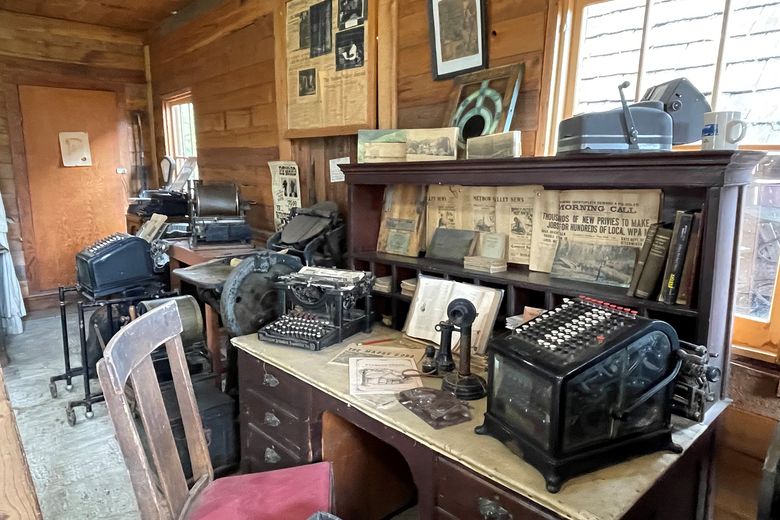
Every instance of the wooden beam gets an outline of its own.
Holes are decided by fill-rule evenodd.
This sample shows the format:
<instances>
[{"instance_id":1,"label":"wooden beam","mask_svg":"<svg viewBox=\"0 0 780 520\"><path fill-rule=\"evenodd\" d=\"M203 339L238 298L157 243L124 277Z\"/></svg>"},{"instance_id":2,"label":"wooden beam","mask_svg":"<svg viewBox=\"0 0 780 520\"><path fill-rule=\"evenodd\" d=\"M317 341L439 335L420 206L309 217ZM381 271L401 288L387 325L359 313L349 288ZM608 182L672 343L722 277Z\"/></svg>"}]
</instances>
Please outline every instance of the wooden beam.
<instances>
[{"instance_id":1,"label":"wooden beam","mask_svg":"<svg viewBox=\"0 0 780 520\"><path fill-rule=\"evenodd\" d=\"M0 518L7 520L17 520L38 519L42 518L38 502L25 455L18 432L14 415L5 388L2 370L0 370Z\"/></svg>"},{"instance_id":2,"label":"wooden beam","mask_svg":"<svg viewBox=\"0 0 780 520\"><path fill-rule=\"evenodd\" d=\"M287 96L287 90L286 29L286 0L275 0L274 7L274 61L275 83L279 160L292 160L293 155L291 139L285 137L288 127Z\"/></svg>"},{"instance_id":3,"label":"wooden beam","mask_svg":"<svg viewBox=\"0 0 780 520\"><path fill-rule=\"evenodd\" d=\"M378 128L397 128L397 91L398 85L397 66L398 44L398 0L379 0L379 7L377 37L378 42L377 83Z\"/></svg>"}]
</instances>

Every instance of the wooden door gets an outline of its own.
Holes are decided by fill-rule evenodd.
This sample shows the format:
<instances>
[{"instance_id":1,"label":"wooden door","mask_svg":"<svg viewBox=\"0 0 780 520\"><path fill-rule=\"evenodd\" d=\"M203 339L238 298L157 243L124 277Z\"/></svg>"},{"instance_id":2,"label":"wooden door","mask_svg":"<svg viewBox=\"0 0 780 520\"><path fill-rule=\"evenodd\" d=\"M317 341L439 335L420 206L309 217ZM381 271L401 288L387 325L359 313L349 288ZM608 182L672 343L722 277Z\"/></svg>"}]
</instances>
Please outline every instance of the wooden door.
<instances>
[{"instance_id":1,"label":"wooden door","mask_svg":"<svg viewBox=\"0 0 780 520\"><path fill-rule=\"evenodd\" d=\"M120 163L119 130L119 112L115 92L29 86L20 85L19 89L32 215L34 255L26 258L31 293L44 291L75 283L75 254L94 241L115 232L123 231L127 194L124 176L115 172ZM89 138L92 166L63 167L59 139L59 132L86 132Z\"/></svg>"}]
</instances>

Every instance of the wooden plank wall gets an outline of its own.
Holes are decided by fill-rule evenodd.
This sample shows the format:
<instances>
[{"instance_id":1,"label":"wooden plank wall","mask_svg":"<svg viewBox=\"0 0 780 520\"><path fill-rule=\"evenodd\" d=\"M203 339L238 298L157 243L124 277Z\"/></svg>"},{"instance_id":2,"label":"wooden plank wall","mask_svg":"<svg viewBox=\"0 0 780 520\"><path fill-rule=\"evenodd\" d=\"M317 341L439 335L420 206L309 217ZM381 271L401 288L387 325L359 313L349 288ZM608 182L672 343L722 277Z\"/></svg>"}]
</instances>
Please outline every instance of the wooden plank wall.
<instances>
[{"instance_id":1,"label":"wooden plank wall","mask_svg":"<svg viewBox=\"0 0 780 520\"><path fill-rule=\"evenodd\" d=\"M533 155L536 136L541 88L541 72L545 39L545 31L548 0L490 0L487 4L489 67L525 62L525 72L514 120L513 128L523 131L522 144L524 155ZM427 5L427 0L412 0L403 2L398 11L397 88L398 128L422 128L443 126L453 81L433 81L431 71L431 59Z\"/></svg>"},{"instance_id":2,"label":"wooden plank wall","mask_svg":"<svg viewBox=\"0 0 780 520\"><path fill-rule=\"evenodd\" d=\"M191 90L195 109L199 171L203 181L226 181L238 183L243 199L257 201L247 214L250 225L259 230L273 229L272 199L267 161L278 159L278 140L274 77L274 43L272 2L260 0L225 0L213 9L203 12L198 5L182 11L152 34L149 41L152 79L155 107L156 134L159 156L165 151L161 109L163 96L187 89Z\"/></svg>"},{"instance_id":3,"label":"wooden plank wall","mask_svg":"<svg viewBox=\"0 0 780 520\"><path fill-rule=\"evenodd\" d=\"M125 108L125 119L121 124L125 138L121 146L120 164L131 170L131 163L134 151L130 126L133 111L142 111L146 123L146 86L144 70L143 35L139 33L4 11L0 10L0 87L0 186L7 215L11 220L9 227L9 241L15 267L25 295L28 293L26 265L34 261L35 252L30 249L30 243L22 240L25 230L30 234L31 226L29 211L29 194L26 190L26 175L23 152L13 158L13 150L24 152L19 121L17 84L27 84L74 88L100 89L117 91ZM129 182L131 189L138 189L138 180L131 175ZM151 132L148 126L145 131L147 143L151 142Z\"/></svg>"}]
</instances>

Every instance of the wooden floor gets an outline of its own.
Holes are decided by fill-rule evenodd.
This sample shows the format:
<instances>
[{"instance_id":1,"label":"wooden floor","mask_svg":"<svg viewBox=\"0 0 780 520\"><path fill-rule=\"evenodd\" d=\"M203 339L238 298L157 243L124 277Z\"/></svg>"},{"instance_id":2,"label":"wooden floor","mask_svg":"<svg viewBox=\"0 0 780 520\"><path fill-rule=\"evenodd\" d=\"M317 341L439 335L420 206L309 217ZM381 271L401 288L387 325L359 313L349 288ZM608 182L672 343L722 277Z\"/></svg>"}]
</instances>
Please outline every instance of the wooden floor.
<instances>
[{"instance_id":1,"label":"wooden floor","mask_svg":"<svg viewBox=\"0 0 780 520\"><path fill-rule=\"evenodd\" d=\"M0 516L3 520L30 519L41 518L40 510L27 463L21 444L14 415L7 396L2 371L0 369Z\"/></svg>"}]
</instances>

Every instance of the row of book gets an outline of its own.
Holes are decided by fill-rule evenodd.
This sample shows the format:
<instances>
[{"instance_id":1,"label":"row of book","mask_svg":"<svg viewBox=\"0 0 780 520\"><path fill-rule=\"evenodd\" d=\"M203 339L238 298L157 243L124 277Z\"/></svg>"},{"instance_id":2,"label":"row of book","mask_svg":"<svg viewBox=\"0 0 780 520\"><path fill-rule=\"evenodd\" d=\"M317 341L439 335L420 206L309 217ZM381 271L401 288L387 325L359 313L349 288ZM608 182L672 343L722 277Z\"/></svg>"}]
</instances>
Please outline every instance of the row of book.
<instances>
[{"instance_id":1,"label":"row of book","mask_svg":"<svg viewBox=\"0 0 780 520\"><path fill-rule=\"evenodd\" d=\"M661 222L653 225L648 229L644 244L637 259L628 291L628 295L644 299L650 299L656 297L658 301L668 304L693 305L702 237L702 211L691 210L689 211L677 211L673 223Z\"/></svg>"}]
</instances>

